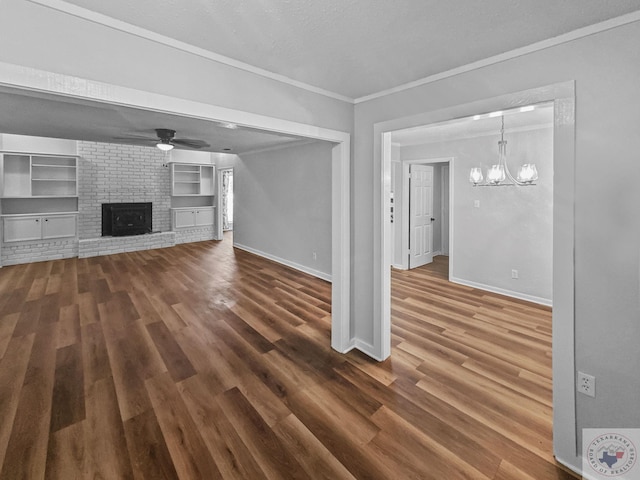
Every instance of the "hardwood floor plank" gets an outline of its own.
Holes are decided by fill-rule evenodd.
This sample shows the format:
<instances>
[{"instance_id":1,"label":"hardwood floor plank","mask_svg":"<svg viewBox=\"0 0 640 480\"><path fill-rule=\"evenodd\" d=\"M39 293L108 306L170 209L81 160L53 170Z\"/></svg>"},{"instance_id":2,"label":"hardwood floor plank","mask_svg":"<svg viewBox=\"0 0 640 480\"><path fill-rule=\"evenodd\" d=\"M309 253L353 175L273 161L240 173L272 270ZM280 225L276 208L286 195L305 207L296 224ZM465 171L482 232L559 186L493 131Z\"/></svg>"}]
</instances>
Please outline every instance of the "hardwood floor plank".
<instances>
[{"instance_id":1,"label":"hardwood floor plank","mask_svg":"<svg viewBox=\"0 0 640 480\"><path fill-rule=\"evenodd\" d=\"M355 480L355 477L341 464L295 415L289 415L274 426L274 431L282 443L288 450L295 452L296 458L311 478L315 479L336 480Z\"/></svg>"},{"instance_id":2,"label":"hardwood floor plank","mask_svg":"<svg viewBox=\"0 0 640 480\"><path fill-rule=\"evenodd\" d=\"M21 390L10 436L0 478L40 478L44 476L47 452L49 428L51 413L51 403L55 366L57 325L53 324L39 329L34 340L28 365L25 374L24 384Z\"/></svg>"},{"instance_id":3,"label":"hardwood floor plank","mask_svg":"<svg viewBox=\"0 0 640 480\"><path fill-rule=\"evenodd\" d=\"M134 339L140 339L145 337L140 332L136 335L135 327L145 328L139 323L133 322L129 325L134 327L128 331L124 330L115 330L108 326L110 316L103 312L104 307L101 303L99 307L102 325L107 325L103 331L108 355L109 363L117 393L117 399L123 422L152 408L144 383L145 379L164 369L164 364L159 360L154 360L154 354L159 355L149 348L145 342L137 343ZM146 365L153 365L150 369Z\"/></svg>"},{"instance_id":4,"label":"hardwood floor plank","mask_svg":"<svg viewBox=\"0 0 640 480\"><path fill-rule=\"evenodd\" d=\"M21 391L30 357L35 335L30 335L12 338L8 344L4 355L0 362L0 455L0 465L4 464L5 454L13 426L15 415L19 405Z\"/></svg>"},{"instance_id":5,"label":"hardwood floor plank","mask_svg":"<svg viewBox=\"0 0 640 480\"><path fill-rule=\"evenodd\" d=\"M30 334L36 332L38 328L41 306L41 300L35 300L33 301L25 302L20 312L20 315L17 323L13 331L13 336L16 337Z\"/></svg>"},{"instance_id":6,"label":"hardwood floor plank","mask_svg":"<svg viewBox=\"0 0 640 480\"><path fill-rule=\"evenodd\" d=\"M204 478L213 480L223 478L182 398L173 381L167 373L148 380L146 384L158 421L179 478L186 479Z\"/></svg>"},{"instance_id":7,"label":"hardwood floor plank","mask_svg":"<svg viewBox=\"0 0 640 480\"><path fill-rule=\"evenodd\" d=\"M20 317L20 313L16 312L11 314L6 315L0 318L0 359L4 358L4 355L13 336L14 329L17 324Z\"/></svg>"},{"instance_id":8,"label":"hardwood floor plank","mask_svg":"<svg viewBox=\"0 0 640 480\"><path fill-rule=\"evenodd\" d=\"M125 436L133 470L134 477L138 480L150 479L159 480L163 479L170 480L179 478L168 450L154 411L149 410L127 420L124 424Z\"/></svg>"},{"instance_id":9,"label":"hardwood floor plank","mask_svg":"<svg viewBox=\"0 0 640 480\"><path fill-rule=\"evenodd\" d=\"M384 407L373 416L374 420L381 428L381 432L375 437L371 443L379 453L393 459L398 476L404 478L423 478L427 479L458 478L484 480L491 479L498 467L499 458L487 458L483 464L475 464L479 469L488 470L485 474L466 463L464 458L457 457L451 451L439 444L437 440L424 433L416 431L413 426ZM400 435L406 438L401 447L396 440Z\"/></svg>"},{"instance_id":10,"label":"hardwood floor plank","mask_svg":"<svg viewBox=\"0 0 640 480\"><path fill-rule=\"evenodd\" d=\"M79 310L81 327L92 323L99 322L99 313L97 303L92 293L88 292L78 294L78 304Z\"/></svg>"},{"instance_id":11,"label":"hardwood floor plank","mask_svg":"<svg viewBox=\"0 0 640 480\"><path fill-rule=\"evenodd\" d=\"M84 381L81 344L73 344L57 350L51 412L51 422L50 427L52 433L69 426L85 419L84 388Z\"/></svg>"},{"instance_id":12,"label":"hardwood floor plank","mask_svg":"<svg viewBox=\"0 0 640 480\"><path fill-rule=\"evenodd\" d=\"M236 429L229 421L219 404L216 397L212 399L207 383L198 375L183 382L178 386L187 407L197 424L198 428L224 479L256 479L267 478L264 472L260 467L249 450L240 437Z\"/></svg>"},{"instance_id":13,"label":"hardwood floor plank","mask_svg":"<svg viewBox=\"0 0 640 480\"><path fill-rule=\"evenodd\" d=\"M163 322L154 322L156 323L147 324L146 327L162 358L174 382L178 382L197 374L190 361L174 338L169 330Z\"/></svg>"},{"instance_id":14,"label":"hardwood floor plank","mask_svg":"<svg viewBox=\"0 0 640 480\"><path fill-rule=\"evenodd\" d=\"M37 300L44 296L47 288L48 279L46 277L34 279L29 289L25 299L26 301L30 301Z\"/></svg>"},{"instance_id":15,"label":"hardwood floor plank","mask_svg":"<svg viewBox=\"0 0 640 480\"><path fill-rule=\"evenodd\" d=\"M87 478L87 473L85 445L85 422L81 421L51 433L48 446L45 476L45 480L51 480L80 479Z\"/></svg>"},{"instance_id":16,"label":"hardwood floor plank","mask_svg":"<svg viewBox=\"0 0 640 480\"><path fill-rule=\"evenodd\" d=\"M60 316L57 347L61 348L81 342L80 341L80 314L78 304L66 305L60 308Z\"/></svg>"},{"instance_id":17,"label":"hardwood floor plank","mask_svg":"<svg viewBox=\"0 0 640 480\"><path fill-rule=\"evenodd\" d=\"M119 408L115 386L111 377L107 377L96 381L87 387L87 392L85 398L86 405L85 438L85 450L87 478L122 479L130 479L134 478Z\"/></svg>"},{"instance_id":18,"label":"hardwood floor plank","mask_svg":"<svg viewBox=\"0 0 640 480\"><path fill-rule=\"evenodd\" d=\"M236 387L220 395L218 400L225 414L263 471L267 473L268 478L310 479L312 478L302 467L294 455L282 446L281 442L248 401Z\"/></svg>"},{"instance_id":19,"label":"hardwood floor plank","mask_svg":"<svg viewBox=\"0 0 640 480\"><path fill-rule=\"evenodd\" d=\"M111 377L112 373L109 361L107 349L101 323L95 322L81 327L81 336L83 361L84 371L83 369L85 387L90 386L99 380Z\"/></svg>"}]
</instances>

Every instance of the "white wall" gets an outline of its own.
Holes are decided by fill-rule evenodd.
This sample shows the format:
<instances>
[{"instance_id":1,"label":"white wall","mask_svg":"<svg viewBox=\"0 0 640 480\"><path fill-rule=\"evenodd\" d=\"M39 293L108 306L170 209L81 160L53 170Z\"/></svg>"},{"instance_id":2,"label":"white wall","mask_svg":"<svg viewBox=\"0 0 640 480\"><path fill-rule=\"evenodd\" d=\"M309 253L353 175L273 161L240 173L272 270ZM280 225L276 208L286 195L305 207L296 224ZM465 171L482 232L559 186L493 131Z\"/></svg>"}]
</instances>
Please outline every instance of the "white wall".
<instances>
[{"instance_id":1,"label":"white wall","mask_svg":"<svg viewBox=\"0 0 640 480\"><path fill-rule=\"evenodd\" d=\"M353 243L358 246L354 253L354 291L356 334L365 341L381 346L382 319L375 294L381 284L381 244L382 166L373 149L380 141L373 136L376 123L437 112L514 92L575 80L576 98L575 141L575 190L574 207L575 223L573 255L575 259L575 362L577 369L596 375L599 389L596 398L577 396L577 431L589 426L640 427L640 410L637 406L640 390L638 339L640 335L640 270L639 266L640 224L637 207L640 203L640 192L636 184L640 174L638 126L640 122L640 90L637 85L640 72L640 23L635 22L586 37L356 105L353 176L357 179L353 193ZM566 443L561 446L566 453L574 447ZM566 185L568 193L574 191L574 185Z\"/></svg>"},{"instance_id":2,"label":"white wall","mask_svg":"<svg viewBox=\"0 0 640 480\"><path fill-rule=\"evenodd\" d=\"M280 261L323 278L331 278L331 155L332 144L324 142L315 142L311 144L238 156L234 169L234 245Z\"/></svg>"},{"instance_id":3,"label":"white wall","mask_svg":"<svg viewBox=\"0 0 640 480\"><path fill-rule=\"evenodd\" d=\"M532 130L506 133L508 162L515 176L519 164L536 163L540 177L535 186L525 187L473 187L468 180L470 167L481 166L484 172L497 161L497 143L500 135L493 135L406 147L402 147L402 160L446 157L455 157L453 176L454 201L452 206L454 222L453 229L455 237L453 241L451 279L457 282L551 305L552 290L553 148L553 132L551 126ZM438 187L433 191L437 199L439 191L439 176L434 181ZM518 279L511 279L513 269L518 270ZM434 239L442 234L439 227L434 234ZM438 215L440 204L433 206ZM474 206L477 200L480 207Z\"/></svg>"}]
</instances>

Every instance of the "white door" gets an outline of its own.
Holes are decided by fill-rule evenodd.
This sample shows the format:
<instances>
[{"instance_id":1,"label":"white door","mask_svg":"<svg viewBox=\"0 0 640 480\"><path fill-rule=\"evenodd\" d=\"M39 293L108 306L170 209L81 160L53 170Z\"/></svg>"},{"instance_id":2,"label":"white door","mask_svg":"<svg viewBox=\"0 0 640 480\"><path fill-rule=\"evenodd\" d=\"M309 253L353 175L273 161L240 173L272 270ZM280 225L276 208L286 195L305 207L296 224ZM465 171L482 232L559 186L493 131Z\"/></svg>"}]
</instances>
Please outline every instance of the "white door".
<instances>
[{"instance_id":1,"label":"white door","mask_svg":"<svg viewBox=\"0 0 640 480\"><path fill-rule=\"evenodd\" d=\"M432 246L433 242L433 183L434 167L425 165L410 165L410 204L409 208L410 222L410 253L409 268L415 268L432 262L433 258Z\"/></svg>"}]
</instances>

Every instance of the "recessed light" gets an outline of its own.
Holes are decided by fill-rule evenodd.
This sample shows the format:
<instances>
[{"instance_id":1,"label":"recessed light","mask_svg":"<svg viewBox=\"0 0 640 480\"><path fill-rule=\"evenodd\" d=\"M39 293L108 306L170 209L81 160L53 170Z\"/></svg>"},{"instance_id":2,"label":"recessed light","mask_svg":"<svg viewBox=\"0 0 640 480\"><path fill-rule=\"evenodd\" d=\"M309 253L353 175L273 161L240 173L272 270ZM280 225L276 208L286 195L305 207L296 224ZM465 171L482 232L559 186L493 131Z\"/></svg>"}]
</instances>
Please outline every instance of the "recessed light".
<instances>
[{"instance_id":1,"label":"recessed light","mask_svg":"<svg viewBox=\"0 0 640 480\"><path fill-rule=\"evenodd\" d=\"M238 125L237 124L228 122L229 123L224 123L220 124L225 128L230 129L237 129L238 127Z\"/></svg>"},{"instance_id":2,"label":"recessed light","mask_svg":"<svg viewBox=\"0 0 640 480\"><path fill-rule=\"evenodd\" d=\"M488 114L488 116L489 118L498 117L503 115L503 111L496 111Z\"/></svg>"},{"instance_id":3,"label":"recessed light","mask_svg":"<svg viewBox=\"0 0 640 480\"><path fill-rule=\"evenodd\" d=\"M530 106L525 106L520 108L519 111L522 112L527 112L532 111L536 108L535 107L534 105L528 105Z\"/></svg>"}]
</instances>

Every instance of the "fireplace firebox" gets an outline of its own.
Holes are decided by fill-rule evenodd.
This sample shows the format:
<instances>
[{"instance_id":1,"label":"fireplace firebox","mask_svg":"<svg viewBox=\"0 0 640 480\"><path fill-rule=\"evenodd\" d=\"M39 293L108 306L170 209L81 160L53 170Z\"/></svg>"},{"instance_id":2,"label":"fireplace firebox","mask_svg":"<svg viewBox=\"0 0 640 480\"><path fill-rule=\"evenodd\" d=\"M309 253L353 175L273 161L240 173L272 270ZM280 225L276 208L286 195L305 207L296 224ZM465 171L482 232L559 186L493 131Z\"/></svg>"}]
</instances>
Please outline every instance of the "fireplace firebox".
<instances>
[{"instance_id":1,"label":"fireplace firebox","mask_svg":"<svg viewBox=\"0 0 640 480\"><path fill-rule=\"evenodd\" d=\"M135 203L112 203L102 204L102 236L117 236L138 235L152 232L152 202L137 202Z\"/></svg>"}]
</instances>

